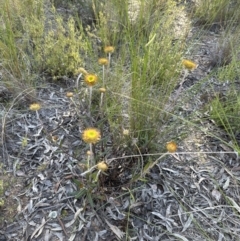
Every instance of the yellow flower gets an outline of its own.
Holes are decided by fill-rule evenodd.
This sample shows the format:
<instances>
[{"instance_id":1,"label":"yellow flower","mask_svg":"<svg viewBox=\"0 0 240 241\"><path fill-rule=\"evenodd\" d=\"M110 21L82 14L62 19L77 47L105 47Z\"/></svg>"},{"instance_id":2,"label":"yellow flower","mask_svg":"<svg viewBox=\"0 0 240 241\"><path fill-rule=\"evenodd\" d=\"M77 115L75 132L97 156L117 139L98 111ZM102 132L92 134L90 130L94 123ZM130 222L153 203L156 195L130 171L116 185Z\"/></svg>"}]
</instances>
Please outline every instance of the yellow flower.
<instances>
[{"instance_id":1,"label":"yellow flower","mask_svg":"<svg viewBox=\"0 0 240 241\"><path fill-rule=\"evenodd\" d=\"M100 131L98 129L94 128L88 128L84 130L82 136L83 141L90 144L91 143L95 144L96 143L100 140L101 136Z\"/></svg>"},{"instance_id":2,"label":"yellow flower","mask_svg":"<svg viewBox=\"0 0 240 241\"><path fill-rule=\"evenodd\" d=\"M106 92L106 89L102 87L103 88L99 88L99 91L102 93Z\"/></svg>"},{"instance_id":3,"label":"yellow flower","mask_svg":"<svg viewBox=\"0 0 240 241\"><path fill-rule=\"evenodd\" d=\"M37 103L34 103L30 105L29 109L33 111L39 111L37 110L41 109L41 105Z\"/></svg>"},{"instance_id":4,"label":"yellow flower","mask_svg":"<svg viewBox=\"0 0 240 241\"><path fill-rule=\"evenodd\" d=\"M84 80L87 85L90 86L90 87L95 85L98 79L98 77L96 75L92 74L87 74L86 76L85 74Z\"/></svg>"},{"instance_id":5,"label":"yellow flower","mask_svg":"<svg viewBox=\"0 0 240 241\"><path fill-rule=\"evenodd\" d=\"M70 98L73 97L74 93L73 95L73 92L67 92L66 95L66 97Z\"/></svg>"},{"instance_id":6,"label":"yellow flower","mask_svg":"<svg viewBox=\"0 0 240 241\"><path fill-rule=\"evenodd\" d=\"M101 163L100 161L97 165L98 170L103 171L103 172L108 170L108 166L103 160Z\"/></svg>"},{"instance_id":7,"label":"yellow flower","mask_svg":"<svg viewBox=\"0 0 240 241\"><path fill-rule=\"evenodd\" d=\"M102 65L108 65L109 62L107 58L99 58L98 61L99 64Z\"/></svg>"},{"instance_id":8,"label":"yellow flower","mask_svg":"<svg viewBox=\"0 0 240 241\"><path fill-rule=\"evenodd\" d=\"M167 150L172 153L176 151L177 149L177 144L173 141L171 141L167 143L166 146Z\"/></svg>"},{"instance_id":9,"label":"yellow flower","mask_svg":"<svg viewBox=\"0 0 240 241\"><path fill-rule=\"evenodd\" d=\"M197 64L194 62L190 60L184 59L182 62L183 66L187 69L189 70L193 70L197 68Z\"/></svg>"},{"instance_id":10,"label":"yellow flower","mask_svg":"<svg viewBox=\"0 0 240 241\"><path fill-rule=\"evenodd\" d=\"M104 48L104 52L107 53L113 53L114 51L114 47L112 46L105 46Z\"/></svg>"},{"instance_id":11,"label":"yellow flower","mask_svg":"<svg viewBox=\"0 0 240 241\"><path fill-rule=\"evenodd\" d=\"M82 68L77 69L75 73L76 74L80 74L81 73L85 75L89 74L88 73L85 69L81 67Z\"/></svg>"},{"instance_id":12,"label":"yellow flower","mask_svg":"<svg viewBox=\"0 0 240 241\"><path fill-rule=\"evenodd\" d=\"M90 156L91 155L91 151L89 149L86 154L88 155L86 156Z\"/></svg>"}]
</instances>

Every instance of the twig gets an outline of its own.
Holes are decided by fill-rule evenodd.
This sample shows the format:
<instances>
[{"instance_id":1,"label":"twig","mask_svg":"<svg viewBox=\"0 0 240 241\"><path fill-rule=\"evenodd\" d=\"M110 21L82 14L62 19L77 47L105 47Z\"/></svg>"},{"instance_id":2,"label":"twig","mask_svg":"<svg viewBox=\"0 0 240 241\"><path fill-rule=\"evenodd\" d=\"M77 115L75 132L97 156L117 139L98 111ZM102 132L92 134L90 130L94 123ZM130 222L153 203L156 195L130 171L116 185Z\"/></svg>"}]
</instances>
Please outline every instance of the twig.
<instances>
[{"instance_id":1,"label":"twig","mask_svg":"<svg viewBox=\"0 0 240 241\"><path fill-rule=\"evenodd\" d=\"M57 218L59 222L61 227L62 227L64 233L68 238L69 236L66 231L65 227L63 223L59 217L58 215Z\"/></svg>"}]
</instances>

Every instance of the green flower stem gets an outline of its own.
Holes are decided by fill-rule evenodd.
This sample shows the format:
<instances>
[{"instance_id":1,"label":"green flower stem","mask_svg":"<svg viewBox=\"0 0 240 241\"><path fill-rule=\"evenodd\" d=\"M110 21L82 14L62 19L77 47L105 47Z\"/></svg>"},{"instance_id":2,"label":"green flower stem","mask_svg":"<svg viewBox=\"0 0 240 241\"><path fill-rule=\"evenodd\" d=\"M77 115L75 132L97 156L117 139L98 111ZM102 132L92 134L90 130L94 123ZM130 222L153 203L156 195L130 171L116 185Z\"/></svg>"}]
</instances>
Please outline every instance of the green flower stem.
<instances>
[{"instance_id":1,"label":"green flower stem","mask_svg":"<svg viewBox=\"0 0 240 241\"><path fill-rule=\"evenodd\" d=\"M111 61L111 53L109 53L108 56L109 63L109 67L110 67Z\"/></svg>"},{"instance_id":2,"label":"green flower stem","mask_svg":"<svg viewBox=\"0 0 240 241\"><path fill-rule=\"evenodd\" d=\"M72 97L70 97L70 101L73 103L76 108L78 108L77 104L75 102Z\"/></svg>"},{"instance_id":3,"label":"green flower stem","mask_svg":"<svg viewBox=\"0 0 240 241\"><path fill-rule=\"evenodd\" d=\"M102 109L103 103L104 93L102 91L100 98L100 109Z\"/></svg>"},{"instance_id":4,"label":"green flower stem","mask_svg":"<svg viewBox=\"0 0 240 241\"><path fill-rule=\"evenodd\" d=\"M102 68L103 76L103 87L105 87L105 66L103 64Z\"/></svg>"},{"instance_id":5,"label":"green flower stem","mask_svg":"<svg viewBox=\"0 0 240 241\"><path fill-rule=\"evenodd\" d=\"M89 87L89 115L90 113L91 114L91 110L92 96L92 87L93 86ZM91 116L91 115L90 115L90 116Z\"/></svg>"},{"instance_id":6,"label":"green flower stem","mask_svg":"<svg viewBox=\"0 0 240 241\"><path fill-rule=\"evenodd\" d=\"M90 155L89 162L91 163L88 163L88 167L92 166L93 165L94 155L92 145L92 143L89 144L90 150Z\"/></svg>"},{"instance_id":7,"label":"green flower stem","mask_svg":"<svg viewBox=\"0 0 240 241\"><path fill-rule=\"evenodd\" d=\"M86 171L80 174L81 177L85 176L86 174L90 173L96 169L97 167L97 165L95 165L93 166Z\"/></svg>"}]
</instances>

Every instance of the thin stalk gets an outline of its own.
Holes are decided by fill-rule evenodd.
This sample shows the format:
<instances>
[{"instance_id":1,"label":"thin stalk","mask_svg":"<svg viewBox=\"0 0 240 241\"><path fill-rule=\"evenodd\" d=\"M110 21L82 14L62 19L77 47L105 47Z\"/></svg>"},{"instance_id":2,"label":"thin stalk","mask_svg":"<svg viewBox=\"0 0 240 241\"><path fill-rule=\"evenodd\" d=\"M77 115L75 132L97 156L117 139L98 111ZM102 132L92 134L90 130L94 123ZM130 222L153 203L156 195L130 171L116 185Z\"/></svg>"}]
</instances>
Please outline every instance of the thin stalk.
<instances>
[{"instance_id":1,"label":"thin stalk","mask_svg":"<svg viewBox=\"0 0 240 241\"><path fill-rule=\"evenodd\" d=\"M109 67L110 67L111 61L111 53L109 53L108 56L109 63Z\"/></svg>"},{"instance_id":2,"label":"thin stalk","mask_svg":"<svg viewBox=\"0 0 240 241\"><path fill-rule=\"evenodd\" d=\"M82 75L82 73L80 73L77 78L76 83L76 88L78 91L79 87L79 81Z\"/></svg>"},{"instance_id":3,"label":"thin stalk","mask_svg":"<svg viewBox=\"0 0 240 241\"><path fill-rule=\"evenodd\" d=\"M102 91L100 98L100 110L102 110L103 103L104 93Z\"/></svg>"},{"instance_id":4,"label":"thin stalk","mask_svg":"<svg viewBox=\"0 0 240 241\"><path fill-rule=\"evenodd\" d=\"M92 87L93 86L89 87L89 96L90 94L89 99L89 114L91 117L91 110L92 96Z\"/></svg>"},{"instance_id":5,"label":"thin stalk","mask_svg":"<svg viewBox=\"0 0 240 241\"><path fill-rule=\"evenodd\" d=\"M105 87L105 66L103 64L102 68L103 76L103 87Z\"/></svg>"},{"instance_id":6,"label":"thin stalk","mask_svg":"<svg viewBox=\"0 0 240 241\"><path fill-rule=\"evenodd\" d=\"M94 155L92 145L92 143L89 144L90 148L90 155L89 162L91 163L88 163L89 166L92 166L93 165ZM89 165L89 164L90 164L91 165Z\"/></svg>"}]
</instances>

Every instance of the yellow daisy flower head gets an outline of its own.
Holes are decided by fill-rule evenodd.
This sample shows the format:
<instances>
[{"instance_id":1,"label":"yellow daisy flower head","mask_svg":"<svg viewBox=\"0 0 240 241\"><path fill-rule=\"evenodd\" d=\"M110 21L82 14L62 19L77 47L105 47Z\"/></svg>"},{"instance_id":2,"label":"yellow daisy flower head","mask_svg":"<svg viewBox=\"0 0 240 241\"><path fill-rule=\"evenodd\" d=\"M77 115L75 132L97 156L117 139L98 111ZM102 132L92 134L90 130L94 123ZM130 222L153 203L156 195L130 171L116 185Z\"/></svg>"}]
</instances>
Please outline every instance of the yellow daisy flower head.
<instances>
[{"instance_id":1,"label":"yellow daisy flower head","mask_svg":"<svg viewBox=\"0 0 240 241\"><path fill-rule=\"evenodd\" d=\"M73 92L67 92L66 95L66 97L70 98L73 97L74 93L73 95Z\"/></svg>"},{"instance_id":2,"label":"yellow daisy flower head","mask_svg":"<svg viewBox=\"0 0 240 241\"><path fill-rule=\"evenodd\" d=\"M182 62L183 66L187 69L189 70L193 70L197 68L197 64L194 62L190 60L184 59Z\"/></svg>"},{"instance_id":3,"label":"yellow daisy flower head","mask_svg":"<svg viewBox=\"0 0 240 241\"><path fill-rule=\"evenodd\" d=\"M102 87L103 88L99 88L99 90L101 93L105 93L106 92L106 88Z\"/></svg>"},{"instance_id":4,"label":"yellow daisy flower head","mask_svg":"<svg viewBox=\"0 0 240 241\"><path fill-rule=\"evenodd\" d=\"M112 46L105 46L104 48L104 52L107 53L113 53L115 48Z\"/></svg>"},{"instance_id":5,"label":"yellow daisy flower head","mask_svg":"<svg viewBox=\"0 0 240 241\"><path fill-rule=\"evenodd\" d=\"M90 86L90 87L95 85L98 79L98 77L96 75L92 74L88 74L84 76L84 80L87 85Z\"/></svg>"},{"instance_id":6,"label":"yellow daisy flower head","mask_svg":"<svg viewBox=\"0 0 240 241\"><path fill-rule=\"evenodd\" d=\"M177 144L173 141L169 141L171 142L167 142L166 147L169 153L170 152L171 153L176 152L177 148Z\"/></svg>"},{"instance_id":7,"label":"yellow daisy flower head","mask_svg":"<svg viewBox=\"0 0 240 241\"><path fill-rule=\"evenodd\" d=\"M35 111L39 111L37 110L41 109L41 105L38 103L34 103L30 105L29 108L30 110Z\"/></svg>"},{"instance_id":8,"label":"yellow daisy flower head","mask_svg":"<svg viewBox=\"0 0 240 241\"><path fill-rule=\"evenodd\" d=\"M109 62L107 58L99 58L98 61L99 64L102 65L108 65Z\"/></svg>"},{"instance_id":9,"label":"yellow daisy flower head","mask_svg":"<svg viewBox=\"0 0 240 241\"><path fill-rule=\"evenodd\" d=\"M107 166L106 162L102 161L103 162L99 162L97 165L98 170L103 171L103 172L108 170L108 164Z\"/></svg>"},{"instance_id":10,"label":"yellow daisy flower head","mask_svg":"<svg viewBox=\"0 0 240 241\"><path fill-rule=\"evenodd\" d=\"M88 128L84 130L82 136L83 141L90 144L92 143L94 144L98 142L101 138L101 135L99 130L95 128Z\"/></svg>"}]
</instances>

